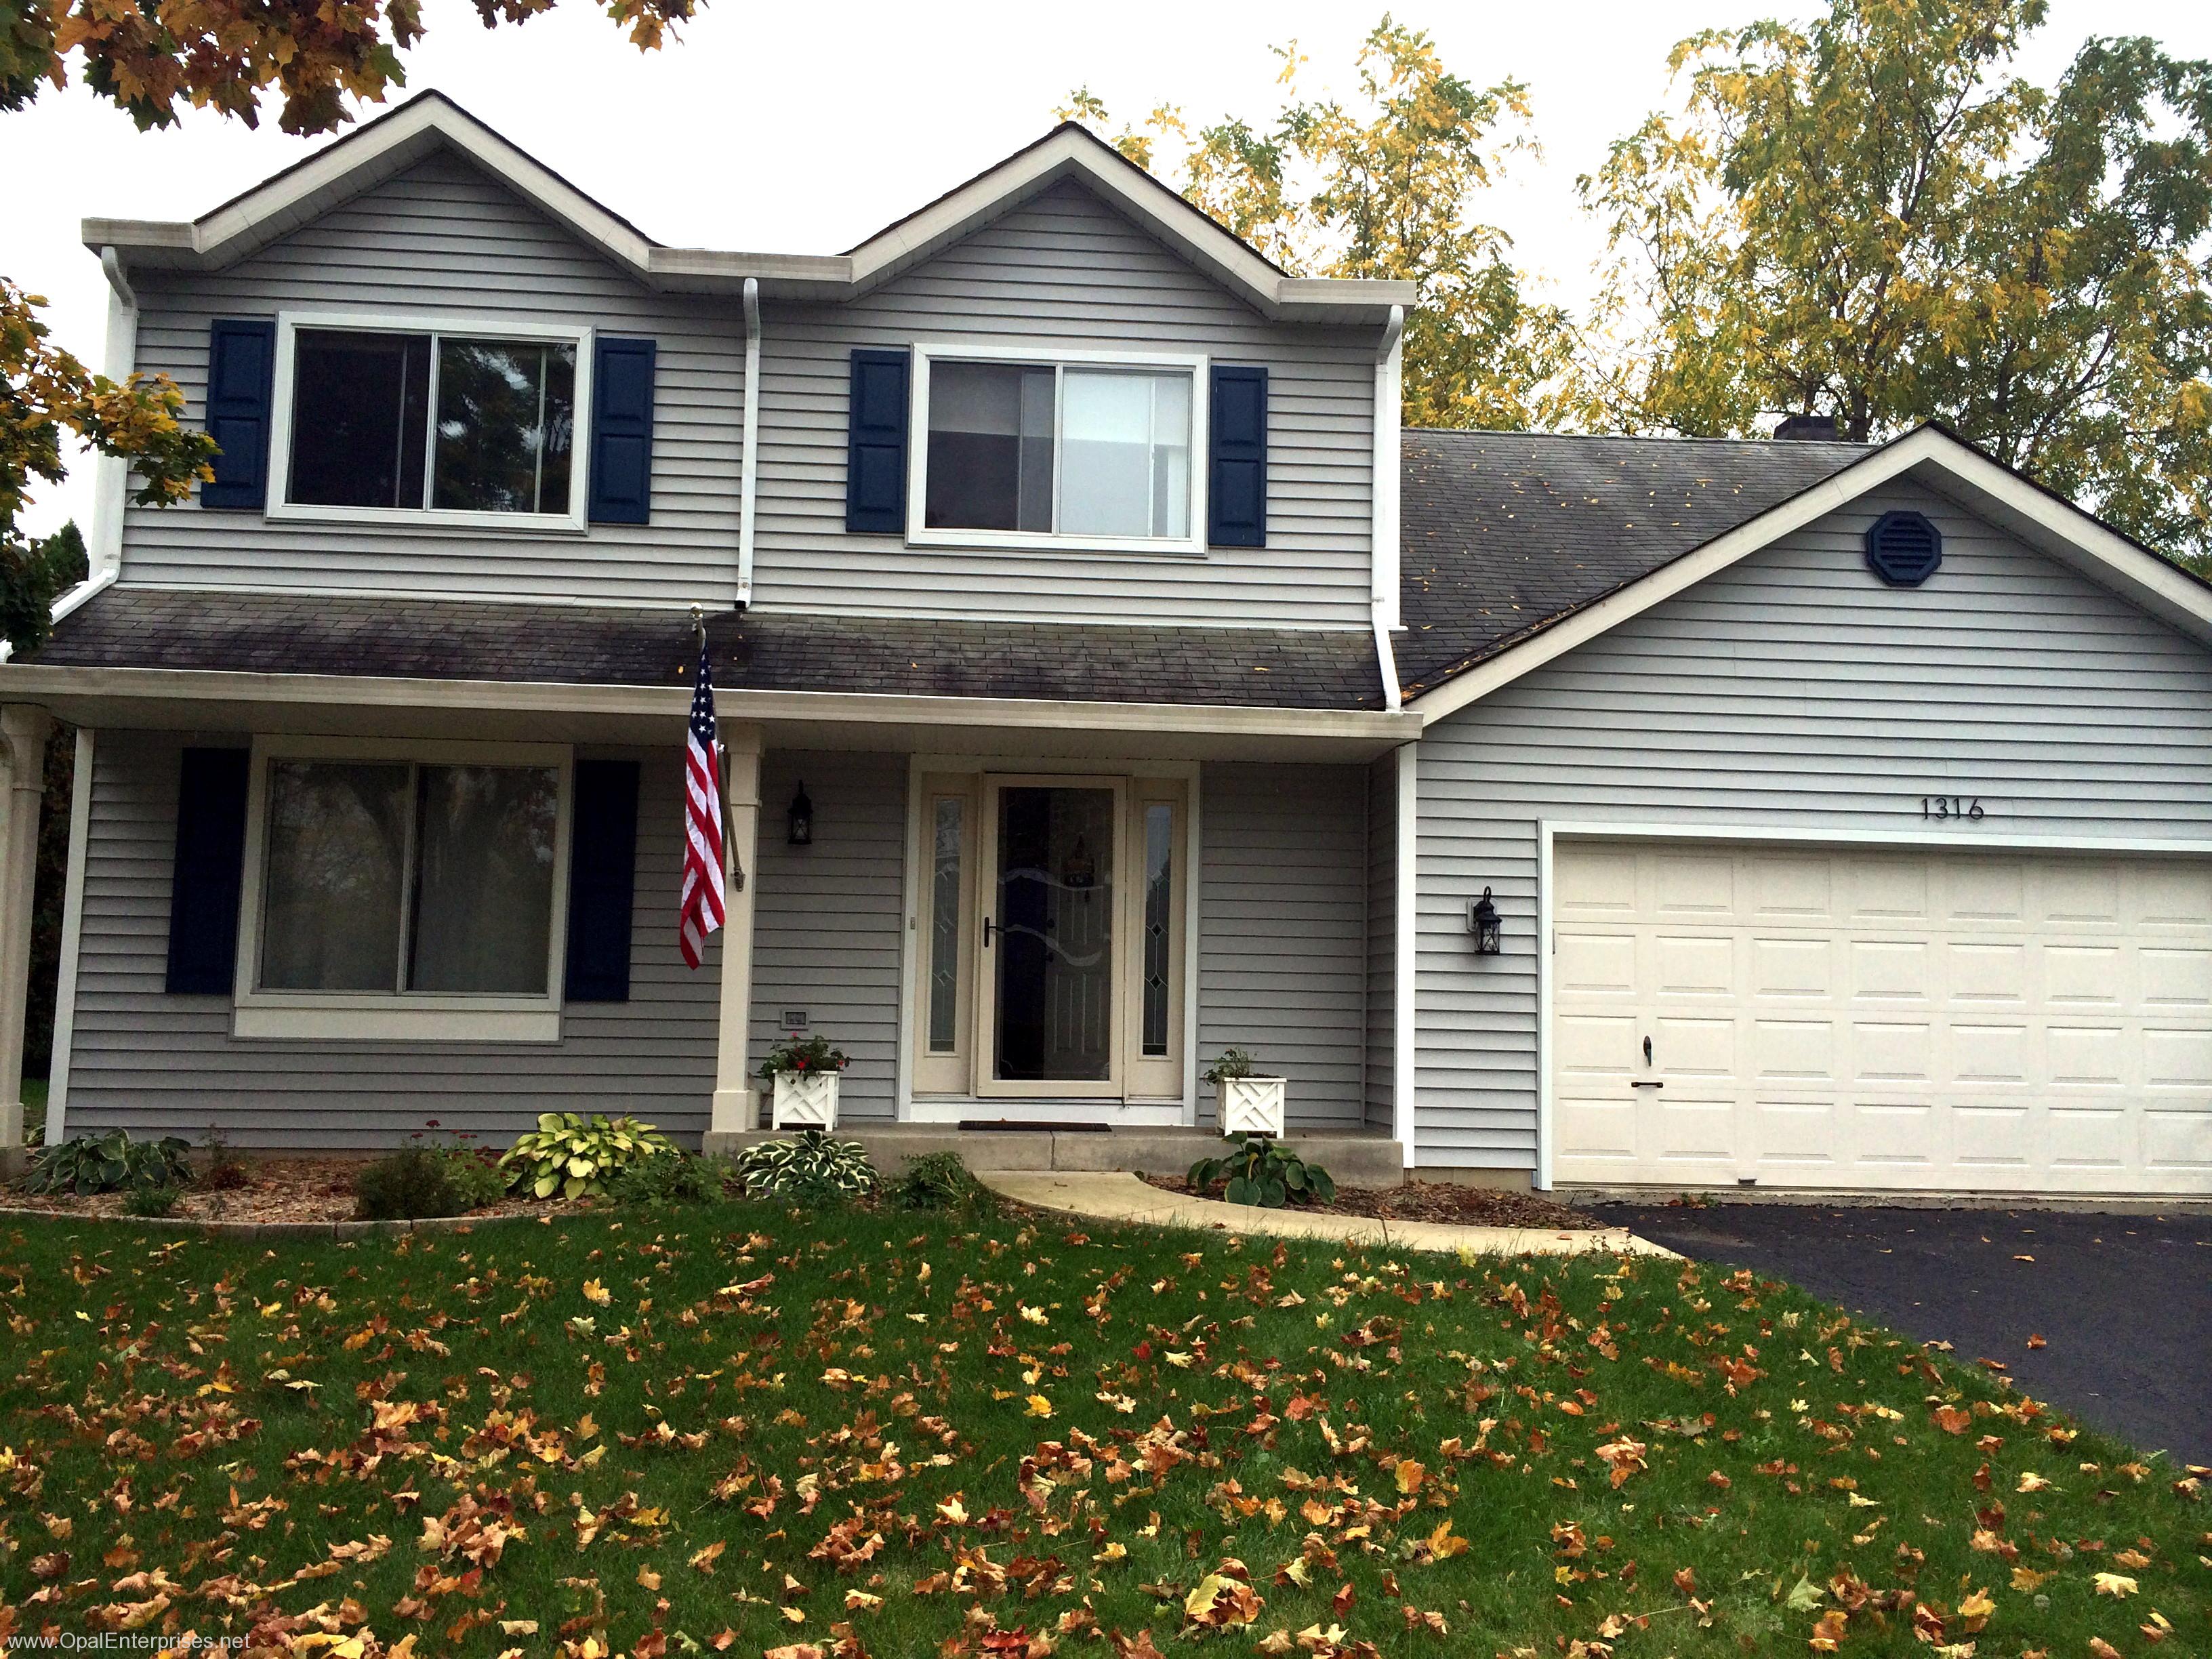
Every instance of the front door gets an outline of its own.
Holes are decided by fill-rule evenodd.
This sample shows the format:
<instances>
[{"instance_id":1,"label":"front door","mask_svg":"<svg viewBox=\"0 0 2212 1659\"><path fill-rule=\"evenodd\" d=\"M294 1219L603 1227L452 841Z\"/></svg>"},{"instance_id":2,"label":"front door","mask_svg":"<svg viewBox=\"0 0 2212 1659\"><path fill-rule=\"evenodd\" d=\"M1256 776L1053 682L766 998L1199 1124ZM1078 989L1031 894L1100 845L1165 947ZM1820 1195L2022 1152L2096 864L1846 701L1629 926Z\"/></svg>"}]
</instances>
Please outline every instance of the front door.
<instances>
[{"instance_id":1,"label":"front door","mask_svg":"<svg viewBox=\"0 0 2212 1659\"><path fill-rule=\"evenodd\" d=\"M909 1009L915 1105L951 1115L962 1098L1028 1099L1048 1115L1095 1103L1118 1121L1179 1121L1186 1085L1185 967L1189 921L1188 785L1180 776L990 773L979 770L921 776L914 846L921 864Z\"/></svg>"},{"instance_id":2,"label":"front door","mask_svg":"<svg viewBox=\"0 0 2212 1659\"><path fill-rule=\"evenodd\" d=\"M979 975L981 983L978 1093L1115 1097L1121 1093L1120 895L1116 879L1124 785L1118 778L987 777L982 811L984 887Z\"/></svg>"}]
</instances>

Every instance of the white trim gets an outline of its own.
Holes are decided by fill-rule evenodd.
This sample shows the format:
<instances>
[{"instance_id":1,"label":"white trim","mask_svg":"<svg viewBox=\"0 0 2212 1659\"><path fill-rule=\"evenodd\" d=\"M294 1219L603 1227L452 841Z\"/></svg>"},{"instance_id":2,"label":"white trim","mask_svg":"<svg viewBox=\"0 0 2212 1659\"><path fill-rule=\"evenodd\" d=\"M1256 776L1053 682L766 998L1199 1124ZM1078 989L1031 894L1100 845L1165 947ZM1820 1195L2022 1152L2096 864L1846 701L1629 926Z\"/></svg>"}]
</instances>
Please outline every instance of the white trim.
<instances>
[{"instance_id":1,"label":"white trim","mask_svg":"<svg viewBox=\"0 0 2212 1659\"><path fill-rule=\"evenodd\" d=\"M745 278L742 299L745 337L740 471L740 505L737 605L749 608L752 597L757 487L758 404L762 331L757 279Z\"/></svg>"},{"instance_id":2,"label":"white trim","mask_svg":"<svg viewBox=\"0 0 2212 1659\"><path fill-rule=\"evenodd\" d=\"M90 575L113 580L121 568L131 464L124 458L102 453L94 456L94 504L88 549ZM100 249L100 263L111 288L106 324L103 373L119 386L127 382L136 368L139 316L137 297L127 279L118 251L111 246Z\"/></svg>"},{"instance_id":3,"label":"white trim","mask_svg":"<svg viewBox=\"0 0 2212 1659\"><path fill-rule=\"evenodd\" d=\"M76 736L72 780L71 813L66 858L64 908L53 1026L50 1048L49 1083L43 1139L52 1146L66 1138L65 1126L82 942L96 732L90 727L79 727Z\"/></svg>"},{"instance_id":4,"label":"white trim","mask_svg":"<svg viewBox=\"0 0 2212 1659\"><path fill-rule=\"evenodd\" d=\"M911 348L908 428L913 439L908 468L905 539L908 545L1043 551L1055 554L1087 551L1203 556L1206 551L1206 497L1209 360L1204 353L1068 349L1042 339L994 339L975 343L941 340L916 342ZM1187 533L1180 537L1100 536L1064 532L1008 532L975 529L931 529L925 526L929 442L928 407L932 363L936 361L1014 363L1055 371L1053 513L1056 525L1060 512L1060 473L1065 447L1061 434L1064 368L1097 367L1119 370L1189 374L1191 380Z\"/></svg>"},{"instance_id":5,"label":"white trim","mask_svg":"<svg viewBox=\"0 0 2212 1659\"><path fill-rule=\"evenodd\" d=\"M277 313L265 517L270 520L384 526L399 529L483 529L523 534L586 532L594 331L589 323L397 312L364 312L296 307ZM434 485L440 337L451 337L569 343L575 347L568 508L565 513L514 513L415 507L366 507L293 502L288 500L294 410L296 333L301 329L374 331L429 337L433 343L433 364L426 430L425 498Z\"/></svg>"},{"instance_id":6,"label":"white trim","mask_svg":"<svg viewBox=\"0 0 2212 1659\"><path fill-rule=\"evenodd\" d=\"M1538 1082L1536 1187L1542 1191L1553 1188L1553 1091L1550 1057L1553 1046L1553 875L1557 841L1680 841L1717 845L1781 844L1972 852L2046 852L2212 858L2212 839L1974 833L1822 827L1735 826L1728 824L1538 819L1537 908L1538 1017L1535 1056Z\"/></svg>"},{"instance_id":7,"label":"white trim","mask_svg":"<svg viewBox=\"0 0 2212 1659\"><path fill-rule=\"evenodd\" d=\"M1393 1127L1406 1167L1416 1165L1419 1120L1418 1065L1419 819L1418 744L1410 742L1396 750L1395 837L1395 844L1393 1040Z\"/></svg>"},{"instance_id":8,"label":"white trim","mask_svg":"<svg viewBox=\"0 0 2212 1659\"><path fill-rule=\"evenodd\" d=\"M1237 238L1081 128L1066 125L843 255L795 255L665 247L652 240L434 90L417 95L194 222L84 219L80 232L88 248L114 245L141 267L220 270L448 144L521 194L655 291L733 295L751 276L770 298L849 301L1066 177L1079 174L1091 188L1210 276L1247 299L1270 319L1360 324L1376 322L1390 304L1413 305L1416 286L1409 282L1285 276Z\"/></svg>"},{"instance_id":9,"label":"white trim","mask_svg":"<svg viewBox=\"0 0 2212 1659\"><path fill-rule=\"evenodd\" d=\"M1873 451L1837 474L1668 563L1553 623L1516 646L1415 697L1408 708L1432 720L1448 716L1568 652L1899 477L1923 470L1972 495L2035 535L2042 550L2065 560L2124 598L2208 642L2212 642L2212 589L2102 525L2087 512L2036 487L1941 429L1924 426Z\"/></svg>"},{"instance_id":10,"label":"white trim","mask_svg":"<svg viewBox=\"0 0 2212 1659\"><path fill-rule=\"evenodd\" d=\"M1401 525L1402 369L1404 307L1393 306L1377 352L1373 379L1373 442L1370 464L1371 517L1371 605L1379 631L1401 627ZM1394 670L1389 678L1395 708L1396 683Z\"/></svg>"},{"instance_id":11,"label":"white trim","mask_svg":"<svg viewBox=\"0 0 2212 1659\"><path fill-rule=\"evenodd\" d=\"M957 1123L965 1120L1000 1118L1012 1121L1060 1122L1086 1126L1105 1121L1115 1127L1188 1127L1191 1115L1183 1102L1149 1100L1124 1101L1118 1097L1096 1098L930 1096L910 1102L902 1121L921 1123Z\"/></svg>"},{"instance_id":12,"label":"white trim","mask_svg":"<svg viewBox=\"0 0 2212 1659\"><path fill-rule=\"evenodd\" d=\"M258 734L253 738L249 771L239 932L235 957L233 1035L240 1038L552 1042L560 1038L568 917L568 881L574 806L573 750L564 744L456 742ZM551 768L556 774L557 797L545 991L536 994L453 994L269 990L258 985L266 878L267 772L272 758L387 760L423 764L474 763Z\"/></svg>"}]
</instances>

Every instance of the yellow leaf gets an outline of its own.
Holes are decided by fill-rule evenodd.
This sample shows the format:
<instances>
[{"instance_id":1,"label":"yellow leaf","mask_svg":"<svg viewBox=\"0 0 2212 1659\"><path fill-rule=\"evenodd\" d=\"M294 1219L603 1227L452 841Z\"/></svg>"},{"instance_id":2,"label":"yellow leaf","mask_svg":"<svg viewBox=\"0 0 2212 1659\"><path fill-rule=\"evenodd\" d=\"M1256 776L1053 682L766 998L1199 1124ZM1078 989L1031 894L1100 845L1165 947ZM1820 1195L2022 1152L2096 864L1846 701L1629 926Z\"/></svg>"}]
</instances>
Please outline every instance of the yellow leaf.
<instances>
[{"instance_id":1,"label":"yellow leaf","mask_svg":"<svg viewBox=\"0 0 2212 1659\"><path fill-rule=\"evenodd\" d=\"M1033 1394L1027 1396L1026 1415L1047 1419L1051 1416L1053 1410L1051 1403L1048 1398L1041 1395Z\"/></svg>"},{"instance_id":2,"label":"yellow leaf","mask_svg":"<svg viewBox=\"0 0 2212 1659\"><path fill-rule=\"evenodd\" d=\"M1397 1489L1401 1495L1413 1495L1419 1491L1426 1476L1426 1471L1423 1463L1412 1460L1401 1460L1396 1465L1394 1472Z\"/></svg>"},{"instance_id":3,"label":"yellow leaf","mask_svg":"<svg viewBox=\"0 0 2212 1659\"><path fill-rule=\"evenodd\" d=\"M2136 1578L2106 1571L2094 1573L2094 1584L2095 1593L2120 1598L2137 1593L2138 1586Z\"/></svg>"},{"instance_id":4,"label":"yellow leaf","mask_svg":"<svg viewBox=\"0 0 2212 1659\"><path fill-rule=\"evenodd\" d=\"M647 1566L641 1565L636 1575L635 1581L641 1587L651 1591L659 1591L662 1583L661 1575Z\"/></svg>"},{"instance_id":5,"label":"yellow leaf","mask_svg":"<svg viewBox=\"0 0 2212 1659\"><path fill-rule=\"evenodd\" d=\"M585 1282L581 1288L584 1297L595 1305L606 1306L611 1302L611 1293L595 1278Z\"/></svg>"}]
</instances>

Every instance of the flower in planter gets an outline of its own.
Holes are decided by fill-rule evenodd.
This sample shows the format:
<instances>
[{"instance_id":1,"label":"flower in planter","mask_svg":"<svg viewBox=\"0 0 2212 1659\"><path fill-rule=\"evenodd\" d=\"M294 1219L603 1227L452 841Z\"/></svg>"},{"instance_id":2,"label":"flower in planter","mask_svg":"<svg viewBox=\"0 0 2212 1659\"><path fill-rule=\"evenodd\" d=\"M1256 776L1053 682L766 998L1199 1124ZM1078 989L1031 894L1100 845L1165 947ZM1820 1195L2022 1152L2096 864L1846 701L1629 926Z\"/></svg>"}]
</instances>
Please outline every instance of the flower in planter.
<instances>
[{"instance_id":1,"label":"flower in planter","mask_svg":"<svg viewBox=\"0 0 2212 1659\"><path fill-rule=\"evenodd\" d=\"M842 1072L848 1063L848 1057L841 1050L831 1046L826 1038L817 1036L802 1041L788 1038L776 1044L768 1054L758 1073L764 1079L771 1080L780 1074L793 1074L818 1072Z\"/></svg>"}]
</instances>

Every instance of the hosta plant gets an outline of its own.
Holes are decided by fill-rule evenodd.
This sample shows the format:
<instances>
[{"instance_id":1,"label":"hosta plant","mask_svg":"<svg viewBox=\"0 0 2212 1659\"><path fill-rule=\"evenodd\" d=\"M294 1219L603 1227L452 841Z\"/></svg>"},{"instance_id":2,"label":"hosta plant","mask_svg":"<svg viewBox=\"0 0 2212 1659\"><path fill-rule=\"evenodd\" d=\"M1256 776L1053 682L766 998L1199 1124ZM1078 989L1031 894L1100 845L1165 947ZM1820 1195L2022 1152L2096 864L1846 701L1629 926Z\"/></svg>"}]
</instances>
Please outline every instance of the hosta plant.
<instances>
[{"instance_id":1,"label":"hosta plant","mask_svg":"<svg viewBox=\"0 0 2212 1659\"><path fill-rule=\"evenodd\" d=\"M167 1137L156 1141L134 1141L125 1130L117 1129L102 1135L82 1134L40 1150L32 1157L24 1185L32 1193L49 1193L66 1189L82 1194L185 1184L191 1179L189 1143L179 1137Z\"/></svg>"},{"instance_id":2,"label":"hosta plant","mask_svg":"<svg viewBox=\"0 0 2212 1659\"><path fill-rule=\"evenodd\" d=\"M1225 1155L1200 1159L1192 1166L1188 1177L1190 1186L1203 1193L1218 1182L1225 1183L1224 1196L1229 1202L1263 1207L1283 1207L1291 1203L1328 1203L1335 1197L1334 1180L1322 1166L1309 1163L1283 1144L1261 1135L1252 1135Z\"/></svg>"},{"instance_id":3,"label":"hosta plant","mask_svg":"<svg viewBox=\"0 0 2212 1659\"><path fill-rule=\"evenodd\" d=\"M570 1111L540 1114L538 1129L522 1135L499 1161L509 1171L509 1189L540 1199L604 1194L613 1175L641 1161L673 1151L673 1144L653 1127L627 1115L611 1120L597 1113L587 1117Z\"/></svg>"},{"instance_id":4,"label":"hosta plant","mask_svg":"<svg viewBox=\"0 0 2212 1659\"><path fill-rule=\"evenodd\" d=\"M881 1180L859 1142L834 1139L821 1130L807 1130L794 1137L766 1141L747 1149L735 1160L734 1171L747 1197L786 1199L811 1204L870 1197L880 1191Z\"/></svg>"}]
</instances>

